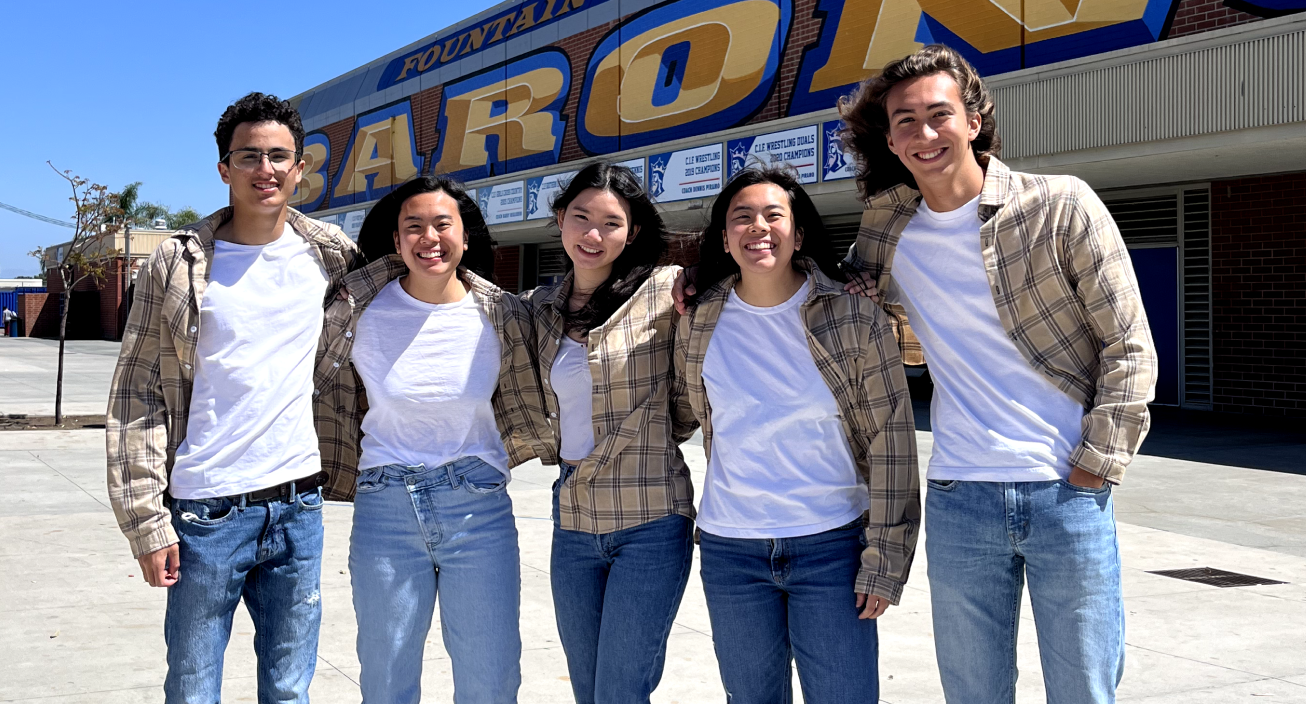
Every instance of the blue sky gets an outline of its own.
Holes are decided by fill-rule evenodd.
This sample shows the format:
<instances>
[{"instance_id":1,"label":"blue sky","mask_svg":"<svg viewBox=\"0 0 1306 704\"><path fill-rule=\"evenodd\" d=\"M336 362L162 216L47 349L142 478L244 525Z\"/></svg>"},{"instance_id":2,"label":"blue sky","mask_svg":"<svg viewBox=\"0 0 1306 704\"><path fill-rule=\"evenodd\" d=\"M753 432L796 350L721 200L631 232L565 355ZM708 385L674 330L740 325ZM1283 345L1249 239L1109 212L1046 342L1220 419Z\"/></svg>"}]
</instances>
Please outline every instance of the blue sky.
<instances>
[{"instance_id":1,"label":"blue sky","mask_svg":"<svg viewBox=\"0 0 1306 704\"><path fill-rule=\"evenodd\" d=\"M45 160L115 190L132 181L142 181L141 198L177 208L188 205L205 214L226 204L226 191L215 170L217 155L212 133L226 105L253 89L288 98L497 4L496 0L474 0L376 3L321 1L259 5L257 13L237 14L249 5L227 2L22 2L7 7L0 59L6 73L0 80L0 202L56 218L72 215L67 184L46 166ZM64 241L72 231L0 210L0 278L39 273L30 250Z\"/></svg>"}]
</instances>

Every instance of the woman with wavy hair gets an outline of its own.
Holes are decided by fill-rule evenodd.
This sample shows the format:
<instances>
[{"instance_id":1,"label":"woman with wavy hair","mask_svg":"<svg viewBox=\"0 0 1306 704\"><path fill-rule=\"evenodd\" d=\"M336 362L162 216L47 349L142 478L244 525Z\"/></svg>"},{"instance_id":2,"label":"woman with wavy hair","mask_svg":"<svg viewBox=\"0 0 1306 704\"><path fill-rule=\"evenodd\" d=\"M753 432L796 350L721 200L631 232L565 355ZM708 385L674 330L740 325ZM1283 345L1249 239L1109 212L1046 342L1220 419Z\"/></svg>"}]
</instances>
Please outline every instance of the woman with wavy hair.
<instances>
[{"instance_id":1,"label":"woman with wavy hair","mask_svg":"<svg viewBox=\"0 0 1306 704\"><path fill-rule=\"evenodd\" d=\"M477 205L459 185L444 177L423 177L402 185L378 202L363 224L359 245L370 264L344 278L345 293L329 305L325 330L326 364L339 368L336 382L347 386L346 426L322 440L359 467L349 558L364 702L416 704L419 700L423 653L438 595L444 644L452 662L456 702L515 703L520 680L519 553L511 500L506 491L510 468L536 456L530 424L542 414L530 343L530 317L522 301L492 285L493 242Z\"/></svg>"},{"instance_id":2,"label":"woman with wavy hair","mask_svg":"<svg viewBox=\"0 0 1306 704\"><path fill-rule=\"evenodd\" d=\"M911 566L920 519L916 450L910 398L895 339L887 317L872 301L844 292L829 239L815 207L792 173L769 167L740 171L718 195L701 238L697 285L702 292L679 323L674 357L676 378L689 392L680 400L702 426L707 469L699 512L701 573L719 666L729 700L736 704L768 704L792 700L790 668L795 659L806 702L878 701L876 618L900 598Z\"/></svg>"},{"instance_id":3,"label":"woman with wavy hair","mask_svg":"<svg viewBox=\"0 0 1306 704\"><path fill-rule=\"evenodd\" d=\"M679 268L657 266L666 248L666 228L651 199L630 169L600 162L582 169L552 203L569 270L561 282L524 294L533 311L539 369L550 433L542 439L548 453L560 458L554 493L551 581L557 621L577 704L639 704L647 701L661 678L668 635L689 576L692 557L693 491L688 469L678 447L695 429L692 417L672 417L678 392L671 382L672 336L676 320L669 289Z\"/></svg>"}]
</instances>

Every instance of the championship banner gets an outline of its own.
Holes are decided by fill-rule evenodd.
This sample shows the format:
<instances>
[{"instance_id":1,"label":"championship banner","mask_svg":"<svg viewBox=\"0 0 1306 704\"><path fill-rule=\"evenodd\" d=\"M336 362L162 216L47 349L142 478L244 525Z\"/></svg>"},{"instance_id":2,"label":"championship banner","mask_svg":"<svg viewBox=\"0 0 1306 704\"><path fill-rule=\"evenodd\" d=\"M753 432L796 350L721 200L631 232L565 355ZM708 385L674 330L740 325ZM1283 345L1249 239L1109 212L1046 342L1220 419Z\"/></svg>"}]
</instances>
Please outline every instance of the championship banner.
<instances>
[{"instance_id":1,"label":"championship banner","mask_svg":"<svg viewBox=\"0 0 1306 704\"><path fill-rule=\"evenodd\" d=\"M533 178L527 180L527 193L526 220L549 218L553 215L550 205L555 197L564 190L570 181L579 172L568 172Z\"/></svg>"},{"instance_id":2,"label":"championship banner","mask_svg":"<svg viewBox=\"0 0 1306 704\"><path fill-rule=\"evenodd\" d=\"M819 135L817 125L731 140L726 144L729 157L727 178L732 178L737 173L752 164L773 165L787 165L795 170L801 184L815 184L818 178Z\"/></svg>"},{"instance_id":3,"label":"championship banner","mask_svg":"<svg viewBox=\"0 0 1306 704\"><path fill-rule=\"evenodd\" d=\"M615 165L626 167L632 171L642 185L646 184L645 171L645 161L643 157L618 163Z\"/></svg>"},{"instance_id":4,"label":"championship banner","mask_svg":"<svg viewBox=\"0 0 1306 704\"><path fill-rule=\"evenodd\" d=\"M822 181L828 181L848 179L856 176L856 163L852 155L844 148L838 136L843 127L842 120L826 121L822 127L824 138Z\"/></svg>"},{"instance_id":5,"label":"championship banner","mask_svg":"<svg viewBox=\"0 0 1306 704\"><path fill-rule=\"evenodd\" d=\"M687 199L710 197L722 189L722 145L718 143L710 145L649 156L649 193L657 202L670 202Z\"/></svg>"},{"instance_id":6,"label":"championship banner","mask_svg":"<svg viewBox=\"0 0 1306 704\"><path fill-rule=\"evenodd\" d=\"M518 181L473 189L487 224L492 225L503 223L522 221L524 213L524 182Z\"/></svg>"}]
</instances>

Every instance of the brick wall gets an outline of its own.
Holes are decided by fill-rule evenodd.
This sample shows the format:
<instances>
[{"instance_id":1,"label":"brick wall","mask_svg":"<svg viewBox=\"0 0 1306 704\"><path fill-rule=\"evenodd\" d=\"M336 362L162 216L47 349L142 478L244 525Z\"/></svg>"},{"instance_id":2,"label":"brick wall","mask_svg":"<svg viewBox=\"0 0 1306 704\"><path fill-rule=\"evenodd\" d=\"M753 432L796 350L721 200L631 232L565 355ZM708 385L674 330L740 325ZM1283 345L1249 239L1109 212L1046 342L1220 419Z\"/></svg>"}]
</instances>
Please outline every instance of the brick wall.
<instances>
[{"instance_id":1,"label":"brick wall","mask_svg":"<svg viewBox=\"0 0 1306 704\"><path fill-rule=\"evenodd\" d=\"M326 126L322 130L326 135L331 146L329 176L326 186L328 193L319 210L335 206L331 203L334 180L338 174L340 164L343 160L355 122L355 117L349 117Z\"/></svg>"},{"instance_id":2,"label":"brick wall","mask_svg":"<svg viewBox=\"0 0 1306 704\"><path fill-rule=\"evenodd\" d=\"M521 245L504 245L495 248L495 261L494 268L495 282L497 286L507 292L514 293L520 292L520 279Z\"/></svg>"},{"instance_id":3,"label":"brick wall","mask_svg":"<svg viewBox=\"0 0 1306 704\"><path fill-rule=\"evenodd\" d=\"M52 338L58 335L58 306L57 297L47 293L24 293L17 296L17 312L22 319L25 336L32 337Z\"/></svg>"},{"instance_id":4,"label":"brick wall","mask_svg":"<svg viewBox=\"0 0 1306 704\"><path fill-rule=\"evenodd\" d=\"M1175 12L1167 38L1175 38L1254 21L1262 18L1228 7L1223 0L1182 0Z\"/></svg>"},{"instance_id":5,"label":"brick wall","mask_svg":"<svg viewBox=\"0 0 1306 704\"><path fill-rule=\"evenodd\" d=\"M788 114L789 103L803 54L809 45L814 45L818 41L824 20L824 14L816 16L818 0L797 0L794 4L794 13L789 36L779 68L779 75L769 99L758 114L749 121L749 125L782 117Z\"/></svg>"},{"instance_id":6,"label":"brick wall","mask_svg":"<svg viewBox=\"0 0 1306 704\"><path fill-rule=\"evenodd\" d=\"M125 259L119 258L112 263L109 273L100 288L100 335L103 340L119 340L125 323L125 312L122 307L124 300L122 289L122 283L124 274L123 267L126 263Z\"/></svg>"},{"instance_id":7,"label":"brick wall","mask_svg":"<svg viewBox=\"0 0 1306 704\"><path fill-rule=\"evenodd\" d=\"M424 166L424 172L429 172L432 166L432 159L438 143L438 114L441 106L442 94L442 86L438 85L420 92L412 96L411 101L413 113L413 123L416 129L416 147L420 154L427 160ZM430 125L432 128L422 129L422 125Z\"/></svg>"},{"instance_id":8,"label":"brick wall","mask_svg":"<svg viewBox=\"0 0 1306 704\"><path fill-rule=\"evenodd\" d=\"M565 162L589 156L581 149L576 134L576 122L579 112L579 102L590 57L599 41L616 25L616 20L561 39L552 45L561 48L569 57L572 68L571 89L563 111L567 122L559 162Z\"/></svg>"},{"instance_id":9,"label":"brick wall","mask_svg":"<svg viewBox=\"0 0 1306 704\"><path fill-rule=\"evenodd\" d=\"M1212 182L1212 276L1214 307L1214 402L1216 411L1283 416L1306 417L1306 172L1281 175Z\"/></svg>"},{"instance_id":10,"label":"brick wall","mask_svg":"<svg viewBox=\"0 0 1306 704\"><path fill-rule=\"evenodd\" d=\"M92 339L115 340L119 339L125 318L121 308L124 299L121 290L121 268L126 260L119 258L110 264L106 277L101 282L89 277L76 283L69 313L66 339ZM57 337L58 323L58 298L64 291L62 279L56 271L51 270L48 274L48 290L54 317L54 327L46 334L34 334L29 326L29 335L35 337ZM96 310L85 310L82 306L93 305Z\"/></svg>"}]
</instances>

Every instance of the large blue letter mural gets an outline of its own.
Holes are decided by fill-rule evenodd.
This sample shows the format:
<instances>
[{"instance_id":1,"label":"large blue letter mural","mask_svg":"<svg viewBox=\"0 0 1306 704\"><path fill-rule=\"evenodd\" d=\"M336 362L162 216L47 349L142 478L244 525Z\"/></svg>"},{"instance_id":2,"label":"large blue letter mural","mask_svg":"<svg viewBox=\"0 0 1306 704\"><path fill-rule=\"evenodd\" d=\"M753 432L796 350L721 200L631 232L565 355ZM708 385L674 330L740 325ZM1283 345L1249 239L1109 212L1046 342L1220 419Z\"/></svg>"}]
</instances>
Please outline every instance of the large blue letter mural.
<instances>
[{"instance_id":1,"label":"large blue letter mural","mask_svg":"<svg viewBox=\"0 0 1306 704\"><path fill-rule=\"evenodd\" d=\"M834 107L839 96L849 93L862 80L879 71L885 64L926 44L943 43L961 52L983 75L991 75L1157 41L1177 0L1023 0L1016 2L997 0L820 0L816 13L824 18L820 40L804 54L788 112L795 115Z\"/></svg>"},{"instance_id":2,"label":"large blue letter mural","mask_svg":"<svg viewBox=\"0 0 1306 704\"><path fill-rule=\"evenodd\" d=\"M592 154L603 154L691 136L739 125L762 106L774 83L792 15L792 0L674 0L623 21L599 42L588 65L578 110L577 135L583 149Z\"/></svg>"},{"instance_id":3,"label":"large blue letter mural","mask_svg":"<svg viewBox=\"0 0 1306 704\"><path fill-rule=\"evenodd\" d=\"M443 87L442 107L438 121L439 141L434 159L434 171L470 180L558 163L566 121L561 112L570 89L571 67L566 55L561 50L547 49L491 68Z\"/></svg>"}]
</instances>

